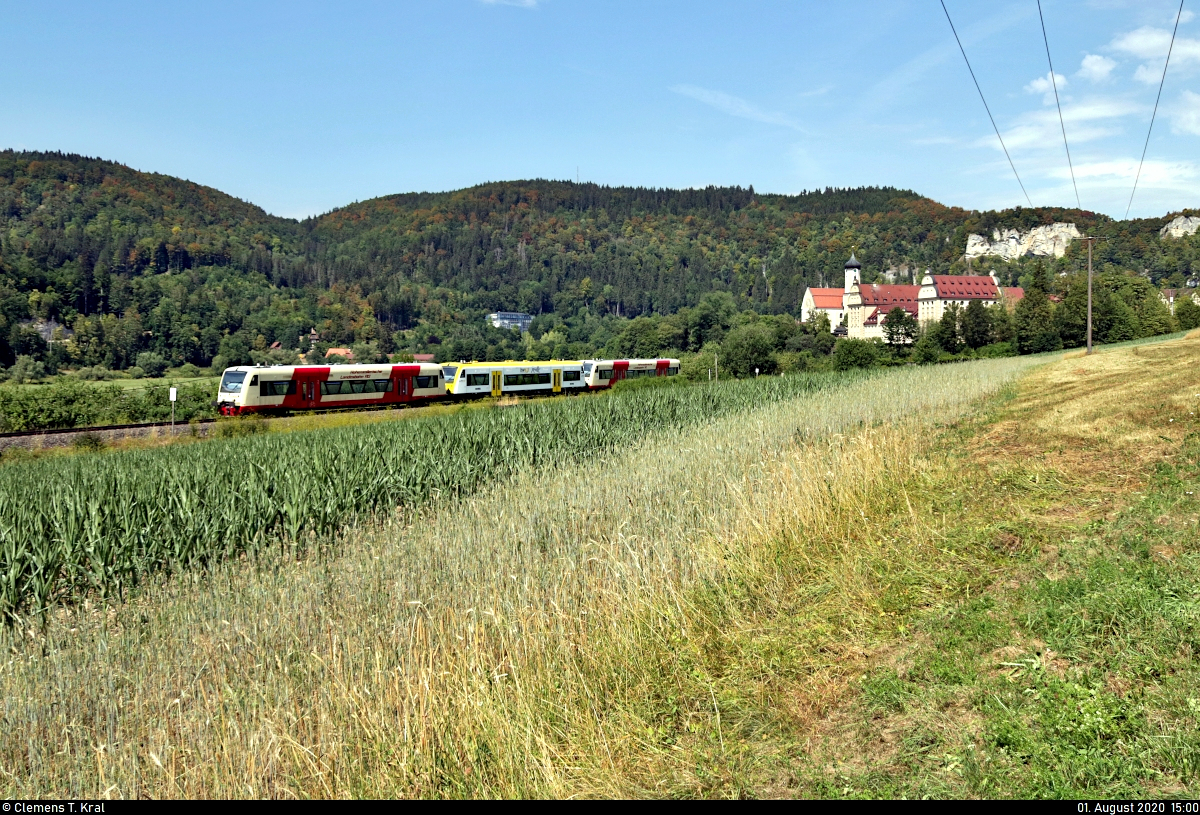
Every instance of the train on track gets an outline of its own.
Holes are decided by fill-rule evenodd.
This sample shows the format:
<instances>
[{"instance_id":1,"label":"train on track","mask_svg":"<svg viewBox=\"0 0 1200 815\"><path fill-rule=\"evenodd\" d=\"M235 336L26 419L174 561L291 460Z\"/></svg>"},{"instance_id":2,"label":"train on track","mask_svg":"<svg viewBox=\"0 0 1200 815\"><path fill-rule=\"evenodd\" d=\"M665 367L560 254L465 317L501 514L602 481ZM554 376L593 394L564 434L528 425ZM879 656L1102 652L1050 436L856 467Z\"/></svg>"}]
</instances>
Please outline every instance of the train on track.
<instances>
[{"instance_id":1,"label":"train on track","mask_svg":"<svg viewBox=\"0 0 1200 815\"><path fill-rule=\"evenodd\" d=\"M619 360L467 362L452 363L358 364L320 366L242 366L226 368L221 379L216 404L220 415L233 416L254 413L281 413L418 404L435 401L510 395L521 396L571 394L605 389L622 380L653 376L672 376L679 373L679 359L627 359Z\"/></svg>"}]
</instances>

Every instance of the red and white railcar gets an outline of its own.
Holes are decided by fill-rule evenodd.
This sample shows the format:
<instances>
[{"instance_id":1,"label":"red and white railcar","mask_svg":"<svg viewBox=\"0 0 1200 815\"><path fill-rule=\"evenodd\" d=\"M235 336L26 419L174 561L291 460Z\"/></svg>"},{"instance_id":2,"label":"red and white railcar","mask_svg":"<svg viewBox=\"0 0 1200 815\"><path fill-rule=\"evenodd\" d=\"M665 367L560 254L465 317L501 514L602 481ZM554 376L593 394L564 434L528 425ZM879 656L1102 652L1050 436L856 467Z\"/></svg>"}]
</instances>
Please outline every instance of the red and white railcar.
<instances>
[{"instance_id":1,"label":"red and white railcar","mask_svg":"<svg viewBox=\"0 0 1200 815\"><path fill-rule=\"evenodd\" d=\"M601 389L609 387L621 380L653 376L672 376L679 373L680 363L679 359L628 359L624 360L583 360L584 381L589 389Z\"/></svg>"},{"instance_id":2,"label":"red and white railcar","mask_svg":"<svg viewBox=\"0 0 1200 815\"><path fill-rule=\"evenodd\" d=\"M442 397L445 391L441 367L431 363L392 365L270 366L242 366L225 369L217 397L218 412L224 415L240 415L248 413L339 409L411 403Z\"/></svg>"}]
</instances>

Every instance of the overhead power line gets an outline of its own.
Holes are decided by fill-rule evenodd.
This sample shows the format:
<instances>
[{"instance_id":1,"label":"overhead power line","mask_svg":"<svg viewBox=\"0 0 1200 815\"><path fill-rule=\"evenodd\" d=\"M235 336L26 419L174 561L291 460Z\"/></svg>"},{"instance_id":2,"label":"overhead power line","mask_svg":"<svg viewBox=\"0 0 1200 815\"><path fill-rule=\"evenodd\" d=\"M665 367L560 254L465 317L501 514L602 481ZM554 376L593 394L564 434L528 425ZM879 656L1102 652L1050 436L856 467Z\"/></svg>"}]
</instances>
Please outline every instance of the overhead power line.
<instances>
[{"instance_id":1,"label":"overhead power line","mask_svg":"<svg viewBox=\"0 0 1200 815\"><path fill-rule=\"evenodd\" d=\"M1176 20L1170 43L1161 81L1141 158L1125 216L1127 220L1128 218L1144 162L1163 88L1171 54L1173 50L1173 45L1180 21L1184 2L1181 0L1177 14Z\"/></svg>"},{"instance_id":2,"label":"overhead power line","mask_svg":"<svg viewBox=\"0 0 1200 815\"><path fill-rule=\"evenodd\" d=\"M945 4L944 0L939 0L956 40L981 99L1011 168L1031 208L1032 202L1017 172L1014 164L1001 136L998 128L988 106L983 93L969 61Z\"/></svg>"},{"instance_id":3,"label":"overhead power line","mask_svg":"<svg viewBox=\"0 0 1200 815\"><path fill-rule=\"evenodd\" d=\"M1056 76L1053 67L1040 0L1037 0L1039 15L1050 72L1050 76L1054 93L1061 128L1071 177L1077 200L1077 208L1082 209L1077 183L1074 175L1072 162L1065 130L1065 124L1057 91Z\"/></svg>"}]
</instances>

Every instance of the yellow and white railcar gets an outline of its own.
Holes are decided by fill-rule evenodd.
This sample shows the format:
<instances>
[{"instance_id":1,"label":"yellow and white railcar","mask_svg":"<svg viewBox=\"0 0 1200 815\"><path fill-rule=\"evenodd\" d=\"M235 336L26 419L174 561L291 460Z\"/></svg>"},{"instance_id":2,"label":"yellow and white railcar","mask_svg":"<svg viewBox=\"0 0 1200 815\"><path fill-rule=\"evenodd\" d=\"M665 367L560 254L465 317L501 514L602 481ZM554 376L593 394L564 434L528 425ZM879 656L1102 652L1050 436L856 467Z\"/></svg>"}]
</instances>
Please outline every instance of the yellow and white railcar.
<instances>
[{"instance_id":1,"label":"yellow and white railcar","mask_svg":"<svg viewBox=\"0 0 1200 815\"><path fill-rule=\"evenodd\" d=\"M575 361L520 361L448 363L443 366L446 393L456 396L474 396L527 395L557 393L571 393L586 390L582 363Z\"/></svg>"}]
</instances>

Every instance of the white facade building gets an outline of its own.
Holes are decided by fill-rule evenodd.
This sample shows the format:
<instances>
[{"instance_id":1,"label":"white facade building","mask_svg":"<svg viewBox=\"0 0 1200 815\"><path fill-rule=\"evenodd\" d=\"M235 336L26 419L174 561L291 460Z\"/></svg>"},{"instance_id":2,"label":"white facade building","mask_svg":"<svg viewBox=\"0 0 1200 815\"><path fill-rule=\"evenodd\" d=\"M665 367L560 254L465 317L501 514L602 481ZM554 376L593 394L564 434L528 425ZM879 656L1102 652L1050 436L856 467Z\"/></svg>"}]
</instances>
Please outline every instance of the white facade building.
<instances>
[{"instance_id":1,"label":"white facade building","mask_svg":"<svg viewBox=\"0 0 1200 815\"><path fill-rule=\"evenodd\" d=\"M488 315L487 318L491 323L493 327L501 329L518 329L523 333L528 332L533 319L532 315L526 313L508 312L496 312Z\"/></svg>"},{"instance_id":2,"label":"white facade building","mask_svg":"<svg viewBox=\"0 0 1200 815\"><path fill-rule=\"evenodd\" d=\"M964 308L973 300L980 300L988 307L1000 302L1011 305L1024 296L1024 291L1019 287L1000 287L994 275L941 275L925 274L918 293L919 309L918 318L922 324L941 320L948 306L954 304Z\"/></svg>"}]
</instances>

